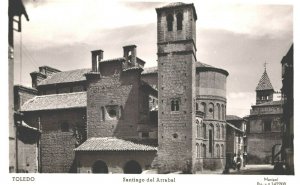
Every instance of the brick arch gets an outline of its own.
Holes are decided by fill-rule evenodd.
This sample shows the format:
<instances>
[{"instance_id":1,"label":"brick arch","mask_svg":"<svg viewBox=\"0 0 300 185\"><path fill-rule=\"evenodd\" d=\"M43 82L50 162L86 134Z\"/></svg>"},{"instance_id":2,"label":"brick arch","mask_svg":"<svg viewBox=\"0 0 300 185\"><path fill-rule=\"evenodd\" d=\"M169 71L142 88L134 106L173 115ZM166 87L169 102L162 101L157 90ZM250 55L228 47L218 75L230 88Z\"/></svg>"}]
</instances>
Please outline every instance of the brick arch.
<instances>
[{"instance_id":1,"label":"brick arch","mask_svg":"<svg viewBox=\"0 0 300 185\"><path fill-rule=\"evenodd\" d=\"M95 162L92 167L92 172L95 173L108 173L108 168L105 162L101 160L99 160Z\"/></svg>"},{"instance_id":2,"label":"brick arch","mask_svg":"<svg viewBox=\"0 0 300 185\"><path fill-rule=\"evenodd\" d=\"M131 160L127 162L126 162L123 168L124 173L127 174L140 174L142 172L142 168L140 164L136 161L135 160Z\"/></svg>"}]
</instances>

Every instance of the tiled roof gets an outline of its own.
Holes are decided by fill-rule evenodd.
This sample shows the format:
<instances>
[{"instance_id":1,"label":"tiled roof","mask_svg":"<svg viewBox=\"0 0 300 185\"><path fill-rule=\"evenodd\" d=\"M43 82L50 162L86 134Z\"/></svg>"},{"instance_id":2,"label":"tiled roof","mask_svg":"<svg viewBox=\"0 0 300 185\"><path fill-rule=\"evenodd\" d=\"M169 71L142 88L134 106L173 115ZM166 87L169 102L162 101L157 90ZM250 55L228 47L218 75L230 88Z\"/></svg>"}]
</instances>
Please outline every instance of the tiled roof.
<instances>
[{"instance_id":1,"label":"tiled roof","mask_svg":"<svg viewBox=\"0 0 300 185\"><path fill-rule=\"evenodd\" d=\"M223 69L212 66L201 62L197 61L195 67L198 68L207 68L221 70L227 73L228 72ZM144 74L157 73L158 71L157 66L153 67L144 68L144 71L141 73Z\"/></svg>"},{"instance_id":2,"label":"tiled roof","mask_svg":"<svg viewBox=\"0 0 300 185\"><path fill-rule=\"evenodd\" d=\"M77 151L157 151L157 148L155 147L142 144L138 144L131 141L120 139L113 137L94 137L90 138L74 150Z\"/></svg>"},{"instance_id":3,"label":"tiled roof","mask_svg":"<svg viewBox=\"0 0 300 185\"><path fill-rule=\"evenodd\" d=\"M145 74L154 74L158 72L158 71L157 67L147 67L149 68L144 68L144 72L143 70L142 75Z\"/></svg>"},{"instance_id":4,"label":"tiled roof","mask_svg":"<svg viewBox=\"0 0 300 185\"><path fill-rule=\"evenodd\" d=\"M76 69L78 70L65 71L56 73L50 76L44 80L39 83L38 85L46 85L60 83L74 82L79 81L85 81L86 79L87 78L83 75L86 73L91 71L91 69Z\"/></svg>"},{"instance_id":5,"label":"tiled roof","mask_svg":"<svg viewBox=\"0 0 300 185\"><path fill-rule=\"evenodd\" d=\"M241 120L243 119L235 115L226 115L226 120Z\"/></svg>"},{"instance_id":6,"label":"tiled roof","mask_svg":"<svg viewBox=\"0 0 300 185\"><path fill-rule=\"evenodd\" d=\"M232 124L227 122L227 125L240 132L244 132L243 131Z\"/></svg>"},{"instance_id":7,"label":"tiled roof","mask_svg":"<svg viewBox=\"0 0 300 185\"><path fill-rule=\"evenodd\" d=\"M267 73L266 70L265 70L256 88L256 91L263 90L273 90L273 88Z\"/></svg>"},{"instance_id":8,"label":"tiled roof","mask_svg":"<svg viewBox=\"0 0 300 185\"><path fill-rule=\"evenodd\" d=\"M174 3L170 3L162 7L163 8L167 8L179 6L183 5L187 5L185 3L179 2L172 2Z\"/></svg>"},{"instance_id":9,"label":"tiled roof","mask_svg":"<svg viewBox=\"0 0 300 185\"><path fill-rule=\"evenodd\" d=\"M108 62L117 61L123 61L126 59L124 57L120 57L118 58L114 58L100 61L100 63Z\"/></svg>"},{"instance_id":10,"label":"tiled roof","mask_svg":"<svg viewBox=\"0 0 300 185\"><path fill-rule=\"evenodd\" d=\"M255 106L269 106L278 105L282 105L283 104L283 100L278 100L280 101L272 101L263 103L256 105L252 105Z\"/></svg>"},{"instance_id":11,"label":"tiled roof","mask_svg":"<svg viewBox=\"0 0 300 185\"><path fill-rule=\"evenodd\" d=\"M22 107L21 108L21 112L29 111L50 110L62 109L86 107L87 103L87 97L86 92L78 92L74 93L56 94L49 95L37 96L33 98L24 103Z\"/></svg>"}]
</instances>

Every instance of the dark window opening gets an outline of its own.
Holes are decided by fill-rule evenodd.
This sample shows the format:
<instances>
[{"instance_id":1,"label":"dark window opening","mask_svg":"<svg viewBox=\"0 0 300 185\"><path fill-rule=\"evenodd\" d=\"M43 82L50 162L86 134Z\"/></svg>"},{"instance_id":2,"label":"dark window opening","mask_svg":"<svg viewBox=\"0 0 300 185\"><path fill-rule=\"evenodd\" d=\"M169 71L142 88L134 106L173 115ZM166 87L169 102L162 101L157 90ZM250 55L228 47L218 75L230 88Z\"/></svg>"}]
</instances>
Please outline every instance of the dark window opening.
<instances>
[{"instance_id":1,"label":"dark window opening","mask_svg":"<svg viewBox=\"0 0 300 185\"><path fill-rule=\"evenodd\" d=\"M101 107L102 120L105 121L105 108L103 107Z\"/></svg>"},{"instance_id":2,"label":"dark window opening","mask_svg":"<svg viewBox=\"0 0 300 185\"><path fill-rule=\"evenodd\" d=\"M142 138L148 138L149 136L149 132L142 132Z\"/></svg>"},{"instance_id":3,"label":"dark window opening","mask_svg":"<svg viewBox=\"0 0 300 185\"><path fill-rule=\"evenodd\" d=\"M63 122L61 125L61 131L64 132L68 132L69 130L69 124L67 122Z\"/></svg>"},{"instance_id":4,"label":"dark window opening","mask_svg":"<svg viewBox=\"0 0 300 185\"><path fill-rule=\"evenodd\" d=\"M213 143L212 141L213 137L212 130L209 130L209 153L212 153Z\"/></svg>"},{"instance_id":5,"label":"dark window opening","mask_svg":"<svg viewBox=\"0 0 300 185\"><path fill-rule=\"evenodd\" d=\"M182 27L183 17L182 13L178 13L176 16L177 20L177 30L182 30Z\"/></svg>"},{"instance_id":6,"label":"dark window opening","mask_svg":"<svg viewBox=\"0 0 300 185\"><path fill-rule=\"evenodd\" d=\"M179 111L179 100L172 100L171 103L171 111Z\"/></svg>"},{"instance_id":7,"label":"dark window opening","mask_svg":"<svg viewBox=\"0 0 300 185\"><path fill-rule=\"evenodd\" d=\"M178 138L178 133L177 135L176 133L172 135L174 137L172 138L176 138L174 139Z\"/></svg>"},{"instance_id":8,"label":"dark window opening","mask_svg":"<svg viewBox=\"0 0 300 185\"><path fill-rule=\"evenodd\" d=\"M199 106L197 102L196 105L196 110L199 110Z\"/></svg>"},{"instance_id":9,"label":"dark window opening","mask_svg":"<svg viewBox=\"0 0 300 185\"><path fill-rule=\"evenodd\" d=\"M108 110L110 111L108 112L110 117L113 118L117 116L117 113L115 109L110 109L112 110Z\"/></svg>"},{"instance_id":10,"label":"dark window opening","mask_svg":"<svg viewBox=\"0 0 300 185\"><path fill-rule=\"evenodd\" d=\"M167 27L168 31L173 31L173 17L170 13L167 17Z\"/></svg>"},{"instance_id":11,"label":"dark window opening","mask_svg":"<svg viewBox=\"0 0 300 185\"><path fill-rule=\"evenodd\" d=\"M264 122L264 131L266 132L270 132L271 130L271 121L269 120L265 121Z\"/></svg>"},{"instance_id":12,"label":"dark window opening","mask_svg":"<svg viewBox=\"0 0 300 185\"><path fill-rule=\"evenodd\" d=\"M213 109L211 108L209 108L209 112L212 113L213 111Z\"/></svg>"}]
</instances>

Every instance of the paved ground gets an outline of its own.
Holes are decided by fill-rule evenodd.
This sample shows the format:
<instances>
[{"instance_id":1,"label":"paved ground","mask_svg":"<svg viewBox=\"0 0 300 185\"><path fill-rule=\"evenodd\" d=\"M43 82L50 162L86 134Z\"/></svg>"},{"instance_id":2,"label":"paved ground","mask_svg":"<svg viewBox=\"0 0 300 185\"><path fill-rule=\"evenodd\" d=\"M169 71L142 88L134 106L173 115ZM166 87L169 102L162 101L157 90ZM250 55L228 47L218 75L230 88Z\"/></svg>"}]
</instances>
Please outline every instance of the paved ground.
<instances>
[{"instance_id":1,"label":"paved ground","mask_svg":"<svg viewBox=\"0 0 300 185\"><path fill-rule=\"evenodd\" d=\"M241 171L230 169L230 174L245 175L274 175L274 174L273 170L274 166L269 164L265 164L261 165L245 165L247 166L239 170Z\"/></svg>"}]
</instances>

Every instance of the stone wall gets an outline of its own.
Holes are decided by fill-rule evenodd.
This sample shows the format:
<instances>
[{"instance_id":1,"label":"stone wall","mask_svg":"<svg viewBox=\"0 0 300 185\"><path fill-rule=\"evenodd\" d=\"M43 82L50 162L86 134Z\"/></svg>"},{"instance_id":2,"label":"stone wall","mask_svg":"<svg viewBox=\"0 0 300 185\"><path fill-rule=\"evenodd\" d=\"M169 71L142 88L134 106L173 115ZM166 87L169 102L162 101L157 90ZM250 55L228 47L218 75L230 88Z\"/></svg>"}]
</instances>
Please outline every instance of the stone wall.
<instances>
[{"instance_id":1,"label":"stone wall","mask_svg":"<svg viewBox=\"0 0 300 185\"><path fill-rule=\"evenodd\" d=\"M86 109L71 109L67 110L46 111L38 112L29 112L24 114L25 118L25 122L31 126L38 128L39 121L42 133L40 141L41 173L61 173L76 172L74 157L75 159L75 152L72 150L76 148L75 147L86 139L85 133L81 133L82 137L75 134L75 130L85 129L84 128L86 124ZM62 130L62 124L64 123L68 124L69 129L66 130ZM79 141L78 138L82 138L84 140Z\"/></svg>"},{"instance_id":2,"label":"stone wall","mask_svg":"<svg viewBox=\"0 0 300 185\"><path fill-rule=\"evenodd\" d=\"M124 168L127 162L134 160L135 161L139 164L142 169L142 171L150 169L152 163L156 155L156 151L141 152L143 151L112 151L94 152L90 151L92 152L77 152L76 154L78 166L77 171L79 173L92 173L93 171L92 166L93 168L94 163L98 161L102 161L107 165L108 169L108 173L124 173Z\"/></svg>"}]
</instances>

